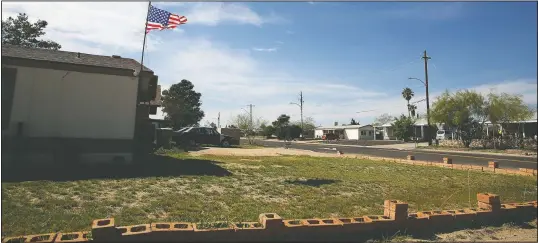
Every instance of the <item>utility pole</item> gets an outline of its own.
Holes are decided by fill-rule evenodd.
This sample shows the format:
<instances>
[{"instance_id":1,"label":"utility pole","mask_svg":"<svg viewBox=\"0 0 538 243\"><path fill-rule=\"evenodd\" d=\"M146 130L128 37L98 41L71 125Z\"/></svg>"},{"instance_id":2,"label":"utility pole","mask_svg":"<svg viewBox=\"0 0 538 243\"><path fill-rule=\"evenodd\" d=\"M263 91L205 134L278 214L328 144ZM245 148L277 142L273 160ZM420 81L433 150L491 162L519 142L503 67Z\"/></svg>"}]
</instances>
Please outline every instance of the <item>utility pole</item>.
<instances>
[{"instance_id":1,"label":"utility pole","mask_svg":"<svg viewBox=\"0 0 538 243\"><path fill-rule=\"evenodd\" d=\"M301 122L301 127L302 131L301 133L302 135L304 131L303 114L303 105L304 103L302 91L300 92L300 96L299 100L300 102Z\"/></svg>"},{"instance_id":2,"label":"utility pole","mask_svg":"<svg viewBox=\"0 0 538 243\"><path fill-rule=\"evenodd\" d=\"M427 133L428 145L432 145L431 132L430 121L430 117L429 98L429 91L428 72L428 60L432 58L430 57L428 57L427 54L426 50L424 51L424 55L422 58L424 59L425 71L425 78L426 98L427 118L428 130L427 128Z\"/></svg>"},{"instance_id":3,"label":"utility pole","mask_svg":"<svg viewBox=\"0 0 538 243\"><path fill-rule=\"evenodd\" d=\"M304 130L303 113L303 107L304 103L302 91L300 93L299 99L299 103L291 102L289 103L296 105L300 107L301 124L301 137L302 137Z\"/></svg>"},{"instance_id":4,"label":"utility pole","mask_svg":"<svg viewBox=\"0 0 538 243\"><path fill-rule=\"evenodd\" d=\"M220 128L220 111L218 114L218 119L217 128Z\"/></svg>"}]
</instances>

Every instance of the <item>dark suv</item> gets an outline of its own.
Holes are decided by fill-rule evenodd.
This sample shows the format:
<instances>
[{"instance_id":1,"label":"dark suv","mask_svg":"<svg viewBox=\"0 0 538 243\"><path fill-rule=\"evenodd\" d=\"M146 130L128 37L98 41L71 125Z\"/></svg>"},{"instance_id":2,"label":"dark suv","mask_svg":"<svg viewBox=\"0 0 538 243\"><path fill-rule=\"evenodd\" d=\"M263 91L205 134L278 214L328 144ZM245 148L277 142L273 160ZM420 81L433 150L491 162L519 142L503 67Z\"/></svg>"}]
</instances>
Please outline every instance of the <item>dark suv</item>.
<instances>
[{"instance_id":1,"label":"dark suv","mask_svg":"<svg viewBox=\"0 0 538 243\"><path fill-rule=\"evenodd\" d=\"M194 146L201 144L217 145L225 147L229 147L233 141L233 137L225 135L220 134L215 128L209 127L187 127L174 132L173 139L177 145L193 147Z\"/></svg>"}]
</instances>

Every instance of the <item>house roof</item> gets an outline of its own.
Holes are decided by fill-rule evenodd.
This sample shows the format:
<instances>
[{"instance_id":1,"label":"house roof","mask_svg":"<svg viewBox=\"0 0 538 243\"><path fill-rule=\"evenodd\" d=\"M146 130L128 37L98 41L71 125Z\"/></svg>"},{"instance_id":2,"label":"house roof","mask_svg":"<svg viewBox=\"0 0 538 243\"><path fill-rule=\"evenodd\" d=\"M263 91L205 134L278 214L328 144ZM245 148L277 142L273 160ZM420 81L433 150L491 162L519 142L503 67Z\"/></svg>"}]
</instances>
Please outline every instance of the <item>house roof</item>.
<instances>
[{"instance_id":1,"label":"house roof","mask_svg":"<svg viewBox=\"0 0 538 243\"><path fill-rule=\"evenodd\" d=\"M32 48L17 46L16 45L2 44L2 57L6 57L27 59L39 61L47 61L60 63L82 65L119 69L140 70L140 63L134 59L128 58L124 58L117 56L108 56L88 54L76 52L72 52L37 48ZM152 70L144 66L144 71L153 72Z\"/></svg>"},{"instance_id":2,"label":"house roof","mask_svg":"<svg viewBox=\"0 0 538 243\"><path fill-rule=\"evenodd\" d=\"M354 129L367 127L373 125L344 125L340 126L336 126L322 127L317 127L316 130L329 130L346 129Z\"/></svg>"}]
</instances>

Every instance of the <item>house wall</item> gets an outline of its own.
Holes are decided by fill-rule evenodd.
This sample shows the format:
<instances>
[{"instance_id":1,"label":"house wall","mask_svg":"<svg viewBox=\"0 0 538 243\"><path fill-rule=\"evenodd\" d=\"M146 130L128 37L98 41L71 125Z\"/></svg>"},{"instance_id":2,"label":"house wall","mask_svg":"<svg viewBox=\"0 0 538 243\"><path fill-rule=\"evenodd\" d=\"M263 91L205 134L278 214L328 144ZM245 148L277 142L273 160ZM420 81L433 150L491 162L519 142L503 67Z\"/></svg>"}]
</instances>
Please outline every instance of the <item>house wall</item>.
<instances>
[{"instance_id":1,"label":"house wall","mask_svg":"<svg viewBox=\"0 0 538 243\"><path fill-rule=\"evenodd\" d=\"M360 134L359 139L362 140L373 140L375 135L373 127L367 126L368 127L364 127L360 128Z\"/></svg>"},{"instance_id":2,"label":"house wall","mask_svg":"<svg viewBox=\"0 0 538 243\"><path fill-rule=\"evenodd\" d=\"M316 129L314 132L314 137L317 138L321 138L323 135L323 130L320 129Z\"/></svg>"},{"instance_id":3,"label":"house wall","mask_svg":"<svg viewBox=\"0 0 538 243\"><path fill-rule=\"evenodd\" d=\"M349 140L358 140L359 138L358 132L359 130L358 128L354 128L352 129L345 129L345 138Z\"/></svg>"},{"instance_id":4,"label":"house wall","mask_svg":"<svg viewBox=\"0 0 538 243\"><path fill-rule=\"evenodd\" d=\"M86 73L28 67L3 66L17 68L17 73L10 124L8 134L15 136L18 122L23 122L23 137L81 138L104 139L133 139L135 120L135 109L138 79L134 77L109 75L94 73Z\"/></svg>"},{"instance_id":5,"label":"house wall","mask_svg":"<svg viewBox=\"0 0 538 243\"><path fill-rule=\"evenodd\" d=\"M396 139L394 135L394 132L392 127L384 127L383 130L383 134L384 138L382 139L387 140L394 140Z\"/></svg>"}]
</instances>

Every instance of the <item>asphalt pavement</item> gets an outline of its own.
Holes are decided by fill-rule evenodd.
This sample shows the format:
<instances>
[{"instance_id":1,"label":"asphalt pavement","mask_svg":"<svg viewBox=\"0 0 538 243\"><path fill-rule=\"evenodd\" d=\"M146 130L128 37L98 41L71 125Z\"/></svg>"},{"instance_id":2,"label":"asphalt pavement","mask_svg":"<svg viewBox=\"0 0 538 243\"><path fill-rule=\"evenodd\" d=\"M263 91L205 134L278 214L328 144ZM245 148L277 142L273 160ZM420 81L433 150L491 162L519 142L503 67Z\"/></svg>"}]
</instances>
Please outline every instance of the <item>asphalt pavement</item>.
<instances>
[{"instance_id":1,"label":"asphalt pavement","mask_svg":"<svg viewBox=\"0 0 538 243\"><path fill-rule=\"evenodd\" d=\"M343 153L368 155L372 156L392 158L406 158L406 156L410 154L414 155L416 160L429 161L442 163L444 157L452 158L454 164L467 164L484 166L488 166L488 161L498 161L500 168L526 168L537 169L538 165L537 159L533 157L510 156L502 155L477 154L469 153L464 154L460 153L454 153L443 151L430 151L404 150L385 148L359 147L345 146L334 144L300 143L292 142L290 148L300 149L326 153L336 153L335 149L343 152ZM267 147L284 147L284 141L273 141L263 140L258 142Z\"/></svg>"}]
</instances>

